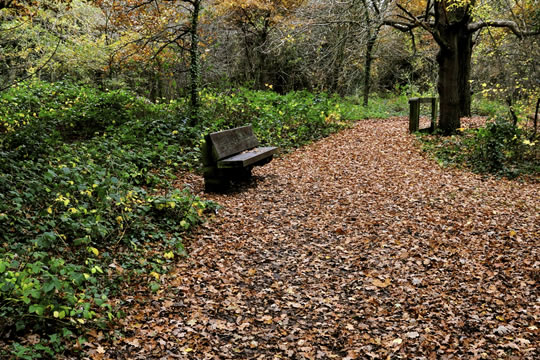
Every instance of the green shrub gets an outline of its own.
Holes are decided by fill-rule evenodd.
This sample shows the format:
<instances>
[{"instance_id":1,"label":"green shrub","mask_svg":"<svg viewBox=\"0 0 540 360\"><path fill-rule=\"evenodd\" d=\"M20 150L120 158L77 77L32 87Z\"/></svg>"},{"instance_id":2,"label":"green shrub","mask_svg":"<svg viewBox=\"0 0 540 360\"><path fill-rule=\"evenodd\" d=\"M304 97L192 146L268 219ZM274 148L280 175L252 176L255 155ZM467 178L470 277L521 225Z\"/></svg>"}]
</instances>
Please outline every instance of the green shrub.
<instances>
[{"instance_id":1,"label":"green shrub","mask_svg":"<svg viewBox=\"0 0 540 360\"><path fill-rule=\"evenodd\" d=\"M104 133L108 128L117 126L140 117L150 110L150 106L128 91L120 90L104 92L82 85L77 85L62 82L53 84L39 81L32 81L22 83L0 94L0 117L0 133L6 134L0 138L0 146L6 150L17 150L22 157L35 157L52 150L57 144L77 140L85 140Z\"/></svg>"},{"instance_id":2,"label":"green shrub","mask_svg":"<svg viewBox=\"0 0 540 360\"><path fill-rule=\"evenodd\" d=\"M471 108L471 112L476 115L481 116L487 116L491 118L504 114L508 114L508 107L505 105L497 101L488 99L488 98L480 96L475 96L472 100Z\"/></svg>"},{"instance_id":3,"label":"green shrub","mask_svg":"<svg viewBox=\"0 0 540 360\"><path fill-rule=\"evenodd\" d=\"M212 203L202 201L186 190L181 191L172 187L175 170L191 165L199 133L182 127L181 103L150 104L125 91L103 92L78 85L31 82L0 94L3 115L0 137L0 309L0 337L10 333L15 340L19 334L31 332L42 334L40 343L30 346L12 341L11 355L23 358L53 357L54 352L61 351L64 343L91 327L101 327L118 314L108 299L117 286L136 278L145 280L152 291L157 289L156 275L165 272L175 255L185 255L182 242L183 234L202 220L203 212L212 207ZM111 271L110 264L117 264L124 272ZM0 357L9 356L0 350Z\"/></svg>"},{"instance_id":4,"label":"green shrub","mask_svg":"<svg viewBox=\"0 0 540 360\"><path fill-rule=\"evenodd\" d=\"M497 117L496 119L477 129L464 130L462 134L445 137L434 135L419 135L422 142L424 150L430 153L443 165L453 165L465 167L479 173L488 173L512 178L524 174L537 176L540 170L538 160L540 156L540 147L537 141L529 140L527 132L518 126L514 126L508 119Z\"/></svg>"},{"instance_id":5,"label":"green shrub","mask_svg":"<svg viewBox=\"0 0 540 360\"><path fill-rule=\"evenodd\" d=\"M252 123L255 132L262 143L278 146L283 150L295 148L328 135L333 132L351 125L356 118L351 116L359 106L336 96L330 96L324 93L314 94L307 91L295 91L283 95L270 91L255 91L242 88L229 93L217 93L213 91L203 91L201 98L203 103L202 118L203 133L226 129Z\"/></svg>"},{"instance_id":6,"label":"green shrub","mask_svg":"<svg viewBox=\"0 0 540 360\"><path fill-rule=\"evenodd\" d=\"M493 122L489 122L486 126L477 130L474 140L474 144L471 155L471 162L476 170L480 172L484 172L497 173L512 177L518 175L522 172L534 172L538 171L538 145L528 139L524 130L514 125L506 119L498 117Z\"/></svg>"}]
</instances>

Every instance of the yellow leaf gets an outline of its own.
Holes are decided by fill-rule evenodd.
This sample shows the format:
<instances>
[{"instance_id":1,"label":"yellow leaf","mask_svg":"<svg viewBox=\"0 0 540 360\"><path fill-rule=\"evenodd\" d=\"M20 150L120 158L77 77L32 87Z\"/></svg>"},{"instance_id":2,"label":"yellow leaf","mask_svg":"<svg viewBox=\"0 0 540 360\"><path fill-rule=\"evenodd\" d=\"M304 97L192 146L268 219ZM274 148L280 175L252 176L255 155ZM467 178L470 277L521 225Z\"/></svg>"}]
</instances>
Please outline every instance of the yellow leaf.
<instances>
[{"instance_id":1,"label":"yellow leaf","mask_svg":"<svg viewBox=\"0 0 540 360\"><path fill-rule=\"evenodd\" d=\"M377 287L384 288L388 287L391 283L391 279L389 278L388 278L383 282L378 279L374 279L372 282L373 285Z\"/></svg>"},{"instance_id":2,"label":"yellow leaf","mask_svg":"<svg viewBox=\"0 0 540 360\"><path fill-rule=\"evenodd\" d=\"M157 280L161 279L160 278L160 275L154 271L149 274L152 276Z\"/></svg>"},{"instance_id":3,"label":"yellow leaf","mask_svg":"<svg viewBox=\"0 0 540 360\"><path fill-rule=\"evenodd\" d=\"M511 230L509 234L510 237L512 237L516 236L516 232L513 230Z\"/></svg>"},{"instance_id":4,"label":"yellow leaf","mask_svg":"<svg viewBox=\"0 0 540 360\"><path fill-rule=\"evenodd\" d=\"M191 348L184 348L183 351L187 353L191 352L194 350Z\"/></svg>"},{"instance_id":5,"label":"yellow leaf","mask_svg":"<svg viewBox=\"0 0 540 360\"><path fill-rule=\"evenodd\" d=\"M251 276L255 275L257 271L257 270L252 268L248 270L248 275Z\"/></svg>"},{"instance_id":6,"label":"yellow leaf","mask_svg":"<svg viewBox=\"0 0 540 360\"><path fill-rule=\"evenodd\" d=\"M93 247L88 247L88 251L92 253L96 256L100 255L99 254L99 250Z\"/></svg>"},{"instance_id":7,"label":"yellow leaf","mask_svg":"<svg viewBox=\"0 0 540 360\"><path fill-rule=\"evenodd\" d=\"M174 258L174 254L171 250L170 252L166 252L164 255L164 258L168 259L172 259Z\"/></svg>"}]
</instances>

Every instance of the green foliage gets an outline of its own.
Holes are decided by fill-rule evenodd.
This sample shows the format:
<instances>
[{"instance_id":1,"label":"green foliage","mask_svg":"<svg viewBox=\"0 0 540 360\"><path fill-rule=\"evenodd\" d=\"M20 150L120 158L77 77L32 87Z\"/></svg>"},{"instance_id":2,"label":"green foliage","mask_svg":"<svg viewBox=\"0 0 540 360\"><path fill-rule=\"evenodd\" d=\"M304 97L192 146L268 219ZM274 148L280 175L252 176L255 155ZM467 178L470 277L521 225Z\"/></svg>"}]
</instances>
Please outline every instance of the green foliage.
<instances>
[{"instance_id":1,"label":"green foliage","mask_svg":"<svg viewBox=\"0 0 540 360\"><path fill-rule=\"evenodd\" d=\"M182 131L182 116L176 103L150 104L125 91L103 92L74 84L33 82L23 84L0 95L3 129L0 135L0 306L0 335L8 333L42 332L62 338L74 336L82 328L104 326L117 315L108 298L111 291L126 281L144 278L155 279L154 274L164 273L175 255L184 255L182 240L183 233L200 222L203 214L212 204L198 199L186 190L173 189L171 180L175 171L193 162L196 139L190 130ZM13 344L13 355L24 358L50 356L55 343L42 336L42 342L31 348ZM118 264L124 271L112 271L111 264Z\"/></svg>"},{"instance_id":2,"label":"green foliage","mask_svg":"<svg viewBox=\"0 0 540 360\"><path fill-rule=\"evenodd\" d=\"M508 120L499 117L494 121L489 123L484 127L477 130L471 156L475 169L481 172L486 172L502 174L511 177L517 176L522 172L538 172L540 168L537 161L540 154L538 145L528 139L525 132L519 127L514 126Z\"/></svg>"},{"instance_id":3,"label":"green foliage","mask_svg":"<svg viewBox=\"0 0 540 360\"><path fill-rule=\"evenodd\" d=\"M489 99L486 97L477 96L479 97L474 97L471 106L471 112L476 115L481 116L487 116L492 118L498 115L508 113L508 107L503 104L499 101Z\"/></svg>"},{"instance_id":4,"label":"green foliage","mask_svg":"<svg viewBox=\"0 0 540 360\"><path fill-rule=\"evenodd\" d=\"M142 99L135 98L132 93L122 90L107 92L101 92L93 88L66 83L25 82L0 94L0 101L2 105L0 109L0 132L9 133L0 139L0 146L9 151L16 151L21 157L40 156L60 143L89 139L94 136L103 134L109 127L113 128L128 121L132 121L144 114L145 105Z\"/></svg>"},{"instance_id":5,"label":"green foliage","mask_svg":"<svg viewBox=\"0 0 540 360\"><path fill-rule=\"evenodd\" d=\"M328 135L333 132L352 125L353 121L368 118L384 118L398 113L406 107L401 100L394 100L377 98L370 102L368 107L360 106L361 101L358 97L342 98L322 93L315 94L307 91L296 91L281 95L272 91L257 91L241 88L227 94L206 90L201 93L202 104L201 115L203 133L221 130L252 123L255 132L262 143L278 146L283 150L295 148Z\"/></svg>"},{"instance_id":6,"label":"green foliage","mask_svg":"<svg viewBox=\"0 0 540 360\"><path fill-rule=\"evenodd\" d=\"M206 132L210 132L252 123L255 132L262 143L271 144L284 148L296 147L327 135L348 125L342 118L342 111L338 99L330 97L325 94L313 94L306 91L289 93L283 96L271 91L255 91L244 89L240 89L235 92L225 95L204 91L201 98L204 104L202 111L203 126Z\"/></svg>"},{"instance_id":7,"label":"green foliage","mask_svg":"<svg viewBox=\"0 0 540 360\"><path fill-rule=\"evenodd\" d=\"M440 137L436 135L421 135L420 140L422 141L424 150L432 154L441 165L454 165L460 167L466 167L478 173L486 173L513 178L520 175L538 176L540 169L538 162L540 155L540 147L538 141L531 141L527 136L527 132L518 126L514 126L508 119L497 117L494 121L490 121L484 126L477 129L463 130L461 134L448 137Z\"/></svg>"},{"instance_id":8,"label":"green foliage","mask_svg":"<svg viewBox=\"0 0 540 360\"><path fill-rule=\"evenodd\" d=\"M103 32L104 14L91 2L80 0L60 1L48 0L38 1L18 1L16 6L12 6L0 11L0 30L2 34L0 41L0 82L6 85L22 76L33 74L41 69L41 79L56 80L66 77L87 81L94 81L96 76L105 69L111 49Z\"/></svg>"}]
</instances>

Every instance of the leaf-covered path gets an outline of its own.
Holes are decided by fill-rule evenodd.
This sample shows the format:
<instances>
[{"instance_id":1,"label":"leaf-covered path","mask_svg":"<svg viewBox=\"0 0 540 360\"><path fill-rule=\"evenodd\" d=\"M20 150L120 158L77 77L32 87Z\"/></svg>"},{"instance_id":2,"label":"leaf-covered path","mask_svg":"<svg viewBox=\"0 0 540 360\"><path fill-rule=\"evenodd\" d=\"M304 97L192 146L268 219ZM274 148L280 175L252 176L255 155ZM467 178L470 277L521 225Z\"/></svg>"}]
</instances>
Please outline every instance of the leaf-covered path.
<instances>
[{"instance_id":1,"label":"leaf-covered path","mask_svg":"<svg viewBox=\"0 0 540 360\"><path fill-rule=\"evenodd\" d=\"M452 358L509 358L530 359L539 358L540 294L538 287L539 273L540 201L538 184L484 178L459 170L441 168L418 150L413 137L406 134L407 123L403 118L383 121L366 121L254 170L256 184L227 195L203 195L225 206L191 240L188 247L189 259L181 260L158 294L133 294L126 299L133 305L122 325L128 336L111 344L102 344L91 350L95 358L283 359ZM202 189L202 179L192 176L194 188Z\"/></svg>"}]
</instances>

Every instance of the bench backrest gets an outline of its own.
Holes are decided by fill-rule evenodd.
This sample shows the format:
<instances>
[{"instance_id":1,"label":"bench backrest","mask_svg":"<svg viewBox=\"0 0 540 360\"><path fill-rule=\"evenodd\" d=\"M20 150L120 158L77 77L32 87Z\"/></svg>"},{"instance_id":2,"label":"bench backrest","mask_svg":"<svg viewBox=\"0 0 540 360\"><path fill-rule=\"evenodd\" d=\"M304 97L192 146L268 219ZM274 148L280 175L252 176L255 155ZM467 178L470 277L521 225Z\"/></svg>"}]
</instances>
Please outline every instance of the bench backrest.
<instances>
[{"instance_id":1,"label":"bench backrest","mask_svg":"<svg viewBox=\"0 0 540 360\"><path fill-rule=\"evenodd\" d=\"M212 155L215 160L219 160L242 152L243 151L251 149L258 146L259 142L253 132L251 125L250 125L208 134L207 143L210 139L212 151Z\"/></svg>"}]
</instances>

